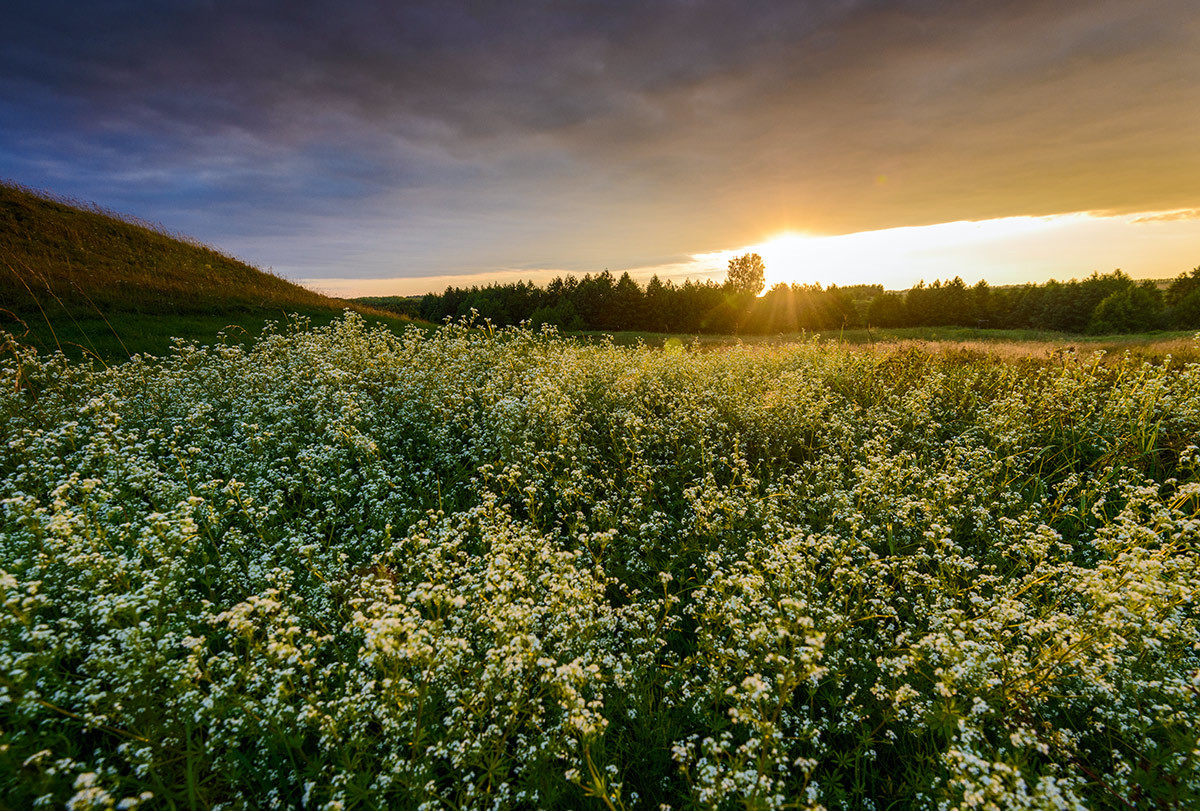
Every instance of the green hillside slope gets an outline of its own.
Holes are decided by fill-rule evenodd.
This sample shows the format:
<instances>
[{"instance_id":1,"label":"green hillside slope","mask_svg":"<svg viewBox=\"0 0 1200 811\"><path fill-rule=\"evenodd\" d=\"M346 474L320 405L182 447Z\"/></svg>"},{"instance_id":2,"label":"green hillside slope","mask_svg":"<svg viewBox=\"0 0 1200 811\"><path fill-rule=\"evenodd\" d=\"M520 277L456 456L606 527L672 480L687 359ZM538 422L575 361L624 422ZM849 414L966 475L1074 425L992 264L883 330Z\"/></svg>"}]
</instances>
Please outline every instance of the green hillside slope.
<instances>
[{"instance_id":1,"label":"green hillside slope","mask_svg":"<svg viewBox=\"0 0 1200 811\"><path fill-rule=\"evenodd\" d=\"M260 331L264 323L298 314L321 324L349 307L386 322L401 323L396 317L346 301L327 297L227 256L194 241L166 233L162 229L91 206L61 200L11 184L0 184L0 327L45 350L61 349L71 355L97 355L108 360L139 352L165 352L174 336L211 342L222 328L233 327L228 334L242 336Z\"/></svg>"}]
</instances>

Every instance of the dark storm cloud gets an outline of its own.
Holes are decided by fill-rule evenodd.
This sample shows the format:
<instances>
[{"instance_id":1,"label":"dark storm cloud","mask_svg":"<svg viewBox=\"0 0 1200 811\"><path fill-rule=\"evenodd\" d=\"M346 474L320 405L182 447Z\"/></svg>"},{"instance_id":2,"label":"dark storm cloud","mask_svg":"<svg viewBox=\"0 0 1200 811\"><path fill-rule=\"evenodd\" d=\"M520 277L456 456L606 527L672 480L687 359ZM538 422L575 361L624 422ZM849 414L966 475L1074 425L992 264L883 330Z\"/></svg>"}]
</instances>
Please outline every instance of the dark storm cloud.
<instances>
[{"instance_id":1,"label":"dark storm cloud","mask_svg":"<svg viewBox=\"0 0 1200 811\"><path fill-rule=\"evenodd\" d=\"M740 245L784 226L842 231L968 218L1083 210L1146 211L1195 207L1200 187L1197 16L1190 0L1056 2L867 2L642 2L385 3L249 2L39 2L4 11L0 34L0 174L122 207L221 243L247 244L256 234L287 257L259 261L311 269L311 275L427 273L489 265L622 266L657 256Z\"/></svg>"}]
</instances>

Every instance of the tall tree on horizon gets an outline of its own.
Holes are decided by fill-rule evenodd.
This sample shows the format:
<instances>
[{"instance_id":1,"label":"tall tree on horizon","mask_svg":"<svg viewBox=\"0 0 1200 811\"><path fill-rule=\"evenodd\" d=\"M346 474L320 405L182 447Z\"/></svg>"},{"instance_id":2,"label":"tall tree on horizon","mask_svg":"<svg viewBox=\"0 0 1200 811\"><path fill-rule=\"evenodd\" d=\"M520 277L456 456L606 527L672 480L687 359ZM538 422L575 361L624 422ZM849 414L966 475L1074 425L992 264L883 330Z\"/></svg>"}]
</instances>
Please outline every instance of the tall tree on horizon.
<instances>
[{"instance_id":1,"label":"tall tree on horizon","mask_svg":"<svg viewBox=\"0 0 1200 811\"><path fill-rule=\"evenodd\" d=\"M760 255L756 253L748 253L729 260L725 285L737 292L745 292L757 297L765 287L765 265Z\"/></svg>"}]
</instances>

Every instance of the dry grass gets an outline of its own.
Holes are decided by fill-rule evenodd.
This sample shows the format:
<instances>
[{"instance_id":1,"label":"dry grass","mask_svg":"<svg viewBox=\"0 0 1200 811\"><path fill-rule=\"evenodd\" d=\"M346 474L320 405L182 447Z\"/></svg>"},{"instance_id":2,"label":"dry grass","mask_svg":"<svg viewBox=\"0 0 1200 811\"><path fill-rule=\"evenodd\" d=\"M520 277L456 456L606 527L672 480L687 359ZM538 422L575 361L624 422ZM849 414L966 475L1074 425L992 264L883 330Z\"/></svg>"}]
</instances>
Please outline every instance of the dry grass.
<instances>
[{"instance_id":1,"label":"dry grass","mask_svg":"<svg viewBox=\"0 0 1200 811\"><path fill-rule=\"evenodd\" d=\"M1078 361L1089 361L1102 352L1107 363L1127 358L1135 361L1140 360L1158 363L1168 357L1183 362L1200 362L1200 336L1177 337L1130 339L1113 338L1101 340L1021 340L1001 341L979 340L925 340L909 339L865 345L845 345L853 348L889 352L915 350L925 353L967 359L989 359L1013 362L1040 362L1062 364Z\"/></svg>"}]
</instances>

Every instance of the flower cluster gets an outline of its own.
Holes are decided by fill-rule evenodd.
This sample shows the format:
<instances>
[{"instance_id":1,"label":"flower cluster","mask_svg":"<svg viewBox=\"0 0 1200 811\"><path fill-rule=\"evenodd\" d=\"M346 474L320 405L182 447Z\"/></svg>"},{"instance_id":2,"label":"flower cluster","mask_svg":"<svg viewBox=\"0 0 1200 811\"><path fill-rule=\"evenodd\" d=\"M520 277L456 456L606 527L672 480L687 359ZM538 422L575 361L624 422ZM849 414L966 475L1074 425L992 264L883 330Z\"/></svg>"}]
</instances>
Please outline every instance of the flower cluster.
<instances>
[{"instance_id":1,"label":"flower cluster","mask_svg":"<svg viewBox=\"0 0 1200 811\"><path fill-rule=\"evenodd\" d=\"M269 808L997 808L1191 807L1200 804L1200 365L1101 357L1037 359L947 353L909 345L852 349L819 342L711 351L574 343L550 333L455 326L395 335L350 315L326 328L267 335L252 347L177 345L170 355L99 370L15 349L0 365L0 792L13 806Z\"/></svg>"}]
</instances>

